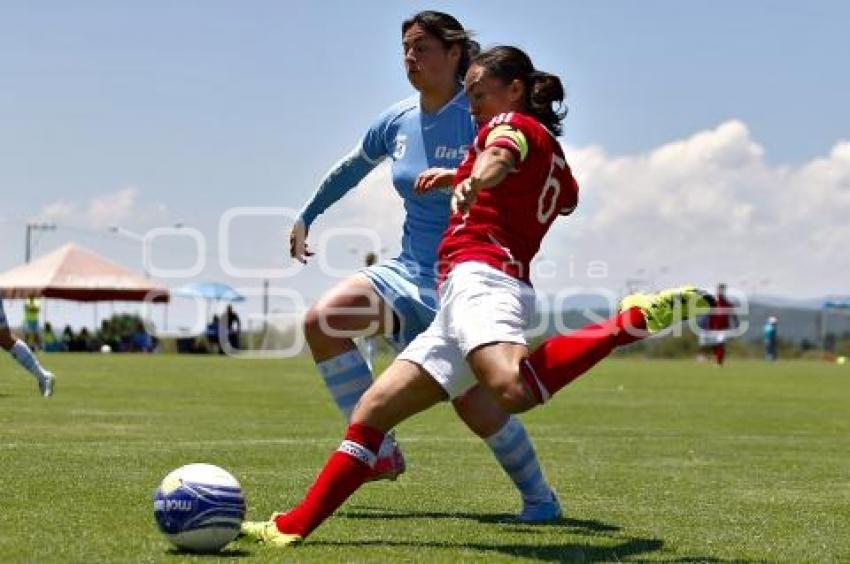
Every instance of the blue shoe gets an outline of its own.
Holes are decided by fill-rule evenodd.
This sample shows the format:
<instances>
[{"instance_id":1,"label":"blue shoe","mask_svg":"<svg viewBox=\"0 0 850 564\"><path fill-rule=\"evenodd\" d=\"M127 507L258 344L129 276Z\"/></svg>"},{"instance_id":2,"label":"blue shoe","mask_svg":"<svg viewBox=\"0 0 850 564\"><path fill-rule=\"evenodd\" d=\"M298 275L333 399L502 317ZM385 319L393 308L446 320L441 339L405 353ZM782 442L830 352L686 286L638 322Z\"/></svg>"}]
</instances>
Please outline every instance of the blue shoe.
<instances>
[{"instance_id":1,"label":"blue shoe","mask_svg":"<svg viewBox=\"0 0 850 564\"><path fill-rule=\"evenodd\" d=\"M529 524L534 524L551 522L559 519L562 515L562 509L558 498L555 492L551 491L551 498L543 502L533 503L523 502L523 507L522 511L516 518L518 522Z\"/></svg>"}]
</instances>

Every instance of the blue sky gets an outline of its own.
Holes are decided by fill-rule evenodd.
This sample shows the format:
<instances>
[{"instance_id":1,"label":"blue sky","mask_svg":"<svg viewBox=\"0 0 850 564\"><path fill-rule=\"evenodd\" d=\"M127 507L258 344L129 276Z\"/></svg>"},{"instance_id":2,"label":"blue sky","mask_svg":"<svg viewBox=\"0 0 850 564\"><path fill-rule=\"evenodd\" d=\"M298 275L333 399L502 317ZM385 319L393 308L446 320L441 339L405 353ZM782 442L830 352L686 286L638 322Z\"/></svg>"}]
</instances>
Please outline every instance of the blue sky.
<instances>
[{"instance_id":1,"label":"blue sky","mask_svg":"<svg viewBox=\"0 0 850 564\"><path fill-rule=\"evenodd\" d=\"M610 180L611 170L642 162L660 148L686 141L729 122L743 125L743 131L723 130L707 143L732 143L737 149L758 145L746 179L755 178L763 168L771 178L790 178L787 188L807 185L813 164L829 159L823 207L843 210L847 191L843 152L832 150L850 135L850 50L846 38L850 7L847 2L542 2L411 2L111 2L2 1L0 23L0 183L2 187L0 271L22 260L24 221L35 217L55 220L61 228L39 239L37 254L73 239L133 268L141 268L136 243L105 233L110 207L116 205L115 221L138 232L180 220L213 238L222 213L235 206L301 206L327 168L353 146L371 120L385 107L411 93L401 68L399 22L421 8L447 10L476 32L482 44L513 43L527 49L539 67L563 77L570 102L564 142L575 150L574 168L594 155L603 154L605 175L589 176L587 230L598 229L609 199L594 195L628 189L629 179ZM793 267L799 256L783 257L788 269L766 274L768 292L812 295L840 291L848 283L835 280L848 264L829 254L820 276L794 278L793 272L813 270L806 262ZM269 219L245 226L235 252L247 264L264 265L282 261L284 224ZM761 265L724 268L719 258L706 273L694 264L664 266L706 279L759 280L776 258ZM761 212L761 178L745 195L730 189L729 196L747 203L739 211L755 222ZM307 271L290 285L315 293L332 282ZM567 239L616 264L618 256L577 237L582 218ZM608 284L614 288L642 265L620 262ZM832 245L837 233L830 230L797 252L810 254L817 245ZM735 240L744 241L760 233L758 224L746 223ZM162 260L180 262L177 251L163 249ZM765 259L761 250L739 264ZM803 225L815 216L783 219ZM221 275L214 266L200 278Z\"/></svg>"}]
</instances>

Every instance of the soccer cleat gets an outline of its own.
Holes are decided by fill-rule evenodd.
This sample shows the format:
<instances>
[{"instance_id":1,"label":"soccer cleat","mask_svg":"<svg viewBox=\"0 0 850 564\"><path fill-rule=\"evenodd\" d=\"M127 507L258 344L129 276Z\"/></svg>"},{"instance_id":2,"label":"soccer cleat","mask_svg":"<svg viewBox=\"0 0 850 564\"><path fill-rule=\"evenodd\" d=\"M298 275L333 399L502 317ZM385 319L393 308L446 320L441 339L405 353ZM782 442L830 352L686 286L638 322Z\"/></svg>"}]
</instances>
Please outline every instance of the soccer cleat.
<instances>
[{"instance_id":1,"label":"soccer cleat","mask_svg":"<svg viewBox=\"0 0 850 564\"><path fill-rule=\"evenodd\" d=\"M54 387L55 379L54 375L50 372L45 371L43 376L38 377L38 386L41 394L44 398L48 398L52 396L54 392Z\"/></svg>"},{"instance_id":2,"label":"soccer cleat","mask_svg":"<svg viewBox=\"0 0 850 564\"><path fill-rule=\"evenodd\" d=\"M242 536L250 540L266 545L279 548L296 545L301 543L304 539L300 535L284 533L278 530L275 519L279 514L272 515L269 521L246 521L242 523L240 532Z\"/></svg>"},{"instance_id":3,"label":"soccer cleat","mask_svg":"<svg viewBox=\"0 0 850 564\"><path fill-rule=\"evenodd\" d=\"M562 515L562 509L558 498L554 491L551 491L551 495L550 499L536 503L523 502L523 508L520 514L515 518L519 522L529 524L534 524L551 522L559 519Z\"/></svg>"},{"instance_id":4,"label":"soccer cleat","mask_svg":"<svg viewBox=\"0 0 850 564\"><path fill-rule=\"evenodd\" d=\"M402 452L393 435L388 435L391 442L391 448L388 454L378 457L367 481L389 480L394 481L402 474L406 471L406 463Z\"/></svg>"},{"instance_id":5,"label":"soccer cleat","mask_svg":"<svg viewBox=\"0 0 850 564\"><path fill-rule=\"evenodd\" d=\"M647 329L649 333L656 333L665 329L678 322L691 318L708 314L714 303L714 298L708 293L693 286L683 286L683 287L665 290L654 294L633 294L626 297L620 302L620 311L624 311L633 307L639 308L644 315Z\"/></svg>"}]
</instances>

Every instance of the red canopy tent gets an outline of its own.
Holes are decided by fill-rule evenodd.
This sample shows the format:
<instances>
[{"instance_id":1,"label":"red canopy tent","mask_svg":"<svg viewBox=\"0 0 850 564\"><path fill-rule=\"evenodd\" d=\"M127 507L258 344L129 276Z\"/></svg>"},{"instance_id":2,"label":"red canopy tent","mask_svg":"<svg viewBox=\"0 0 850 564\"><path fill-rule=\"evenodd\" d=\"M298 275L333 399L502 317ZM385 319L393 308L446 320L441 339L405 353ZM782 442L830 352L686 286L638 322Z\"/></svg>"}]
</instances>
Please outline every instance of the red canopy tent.
<instances>
[{"instance_id":1,"label":"red canopy tent","mask_svg":"<svg viewBox=\"0 0 850 564\"><path fill-rule=\"evenodd\" d=\"M18 299L34 297L51 298L85 302L110 301L147 301L159 303L169 302L169 294L166 287L133 272L98 255L90 250L75 244L66 244L55 251L12 269L0 275L0 295L5 298Z\"/></svg>"}]
</instances>

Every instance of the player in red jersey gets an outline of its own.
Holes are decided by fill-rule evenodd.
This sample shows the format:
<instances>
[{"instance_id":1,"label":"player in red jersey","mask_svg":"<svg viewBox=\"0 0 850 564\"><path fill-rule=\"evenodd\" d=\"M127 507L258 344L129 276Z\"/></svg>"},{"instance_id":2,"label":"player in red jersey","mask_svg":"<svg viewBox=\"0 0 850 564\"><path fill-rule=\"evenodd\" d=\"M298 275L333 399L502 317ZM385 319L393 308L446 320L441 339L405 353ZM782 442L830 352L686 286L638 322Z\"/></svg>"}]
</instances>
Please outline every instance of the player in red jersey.
<instances>
[{"instance_id":1,"label":"player in red jersey","mask_svg":"<svg viewBox=\"0 0 850 564\"><path fill-rule=\"evenodd\" d=\"M558 77L535 70L527 55L514 47L496 47L476 56L466 75L465 85L473 114L482 126L470 153L457 172L452 202L453 214L439 249L440 271L440 304L435 320L396 359L358 402L340 448L333 454L302 501L287 513L274 515L268 522L244 522L243 535L274 546L289 546L304 539L366 481L386 432L411 416L480 384L508 412L519 413L537 406L610 353L614 347L637 340L688 316L709 311L707 295L690 286L653 296L637 295L624 299L619 316L548 341L530 353L523 333L533 313L534 295L529 283L529 264L558 211L572 209L577 201L577 187L556 138L563 114L552 108L565 97ZM418 188L432 189L432 175L425 175Z\"/></svg>"},{"instance_id":2,"label":"player in red jersey","mask_svg":"<svg viewBox=\"0 0 850 564\"><path fill-rule=\"evenodd\" d=\"M537 252L544 236L559 213L565 215L576 208L578 197L578 186L571 173L561 147L553 133L532 116L516 112L498 114L480 130L473 147L459 168L455 179L458 204L464 212L451 215L448 228L439 248L439 281L443 281L454 266L464 262L476 261L488 265L528 284L530 263ZM505 163L503 178L495 177L499 190L485 190L479 178L472 175L477 156L487 151ZM474 97L479 81L470 88Z\"/></svg>"},{"instance_id":3,"label":"player in red jersey","mask_svg":"<svg viewBox=\"0 0 850 564\"><path fill-rule=\"evenodd\" d=\"M726 343L729 331L738 326L738 320L735 314L735 305L726 297L726 284L722 283L718 285L715 303L707 317L707 331L700 335L702 344L713 351L716 362L720 367L724 364L726 352Z\"/></svg>"}]
</instances>

